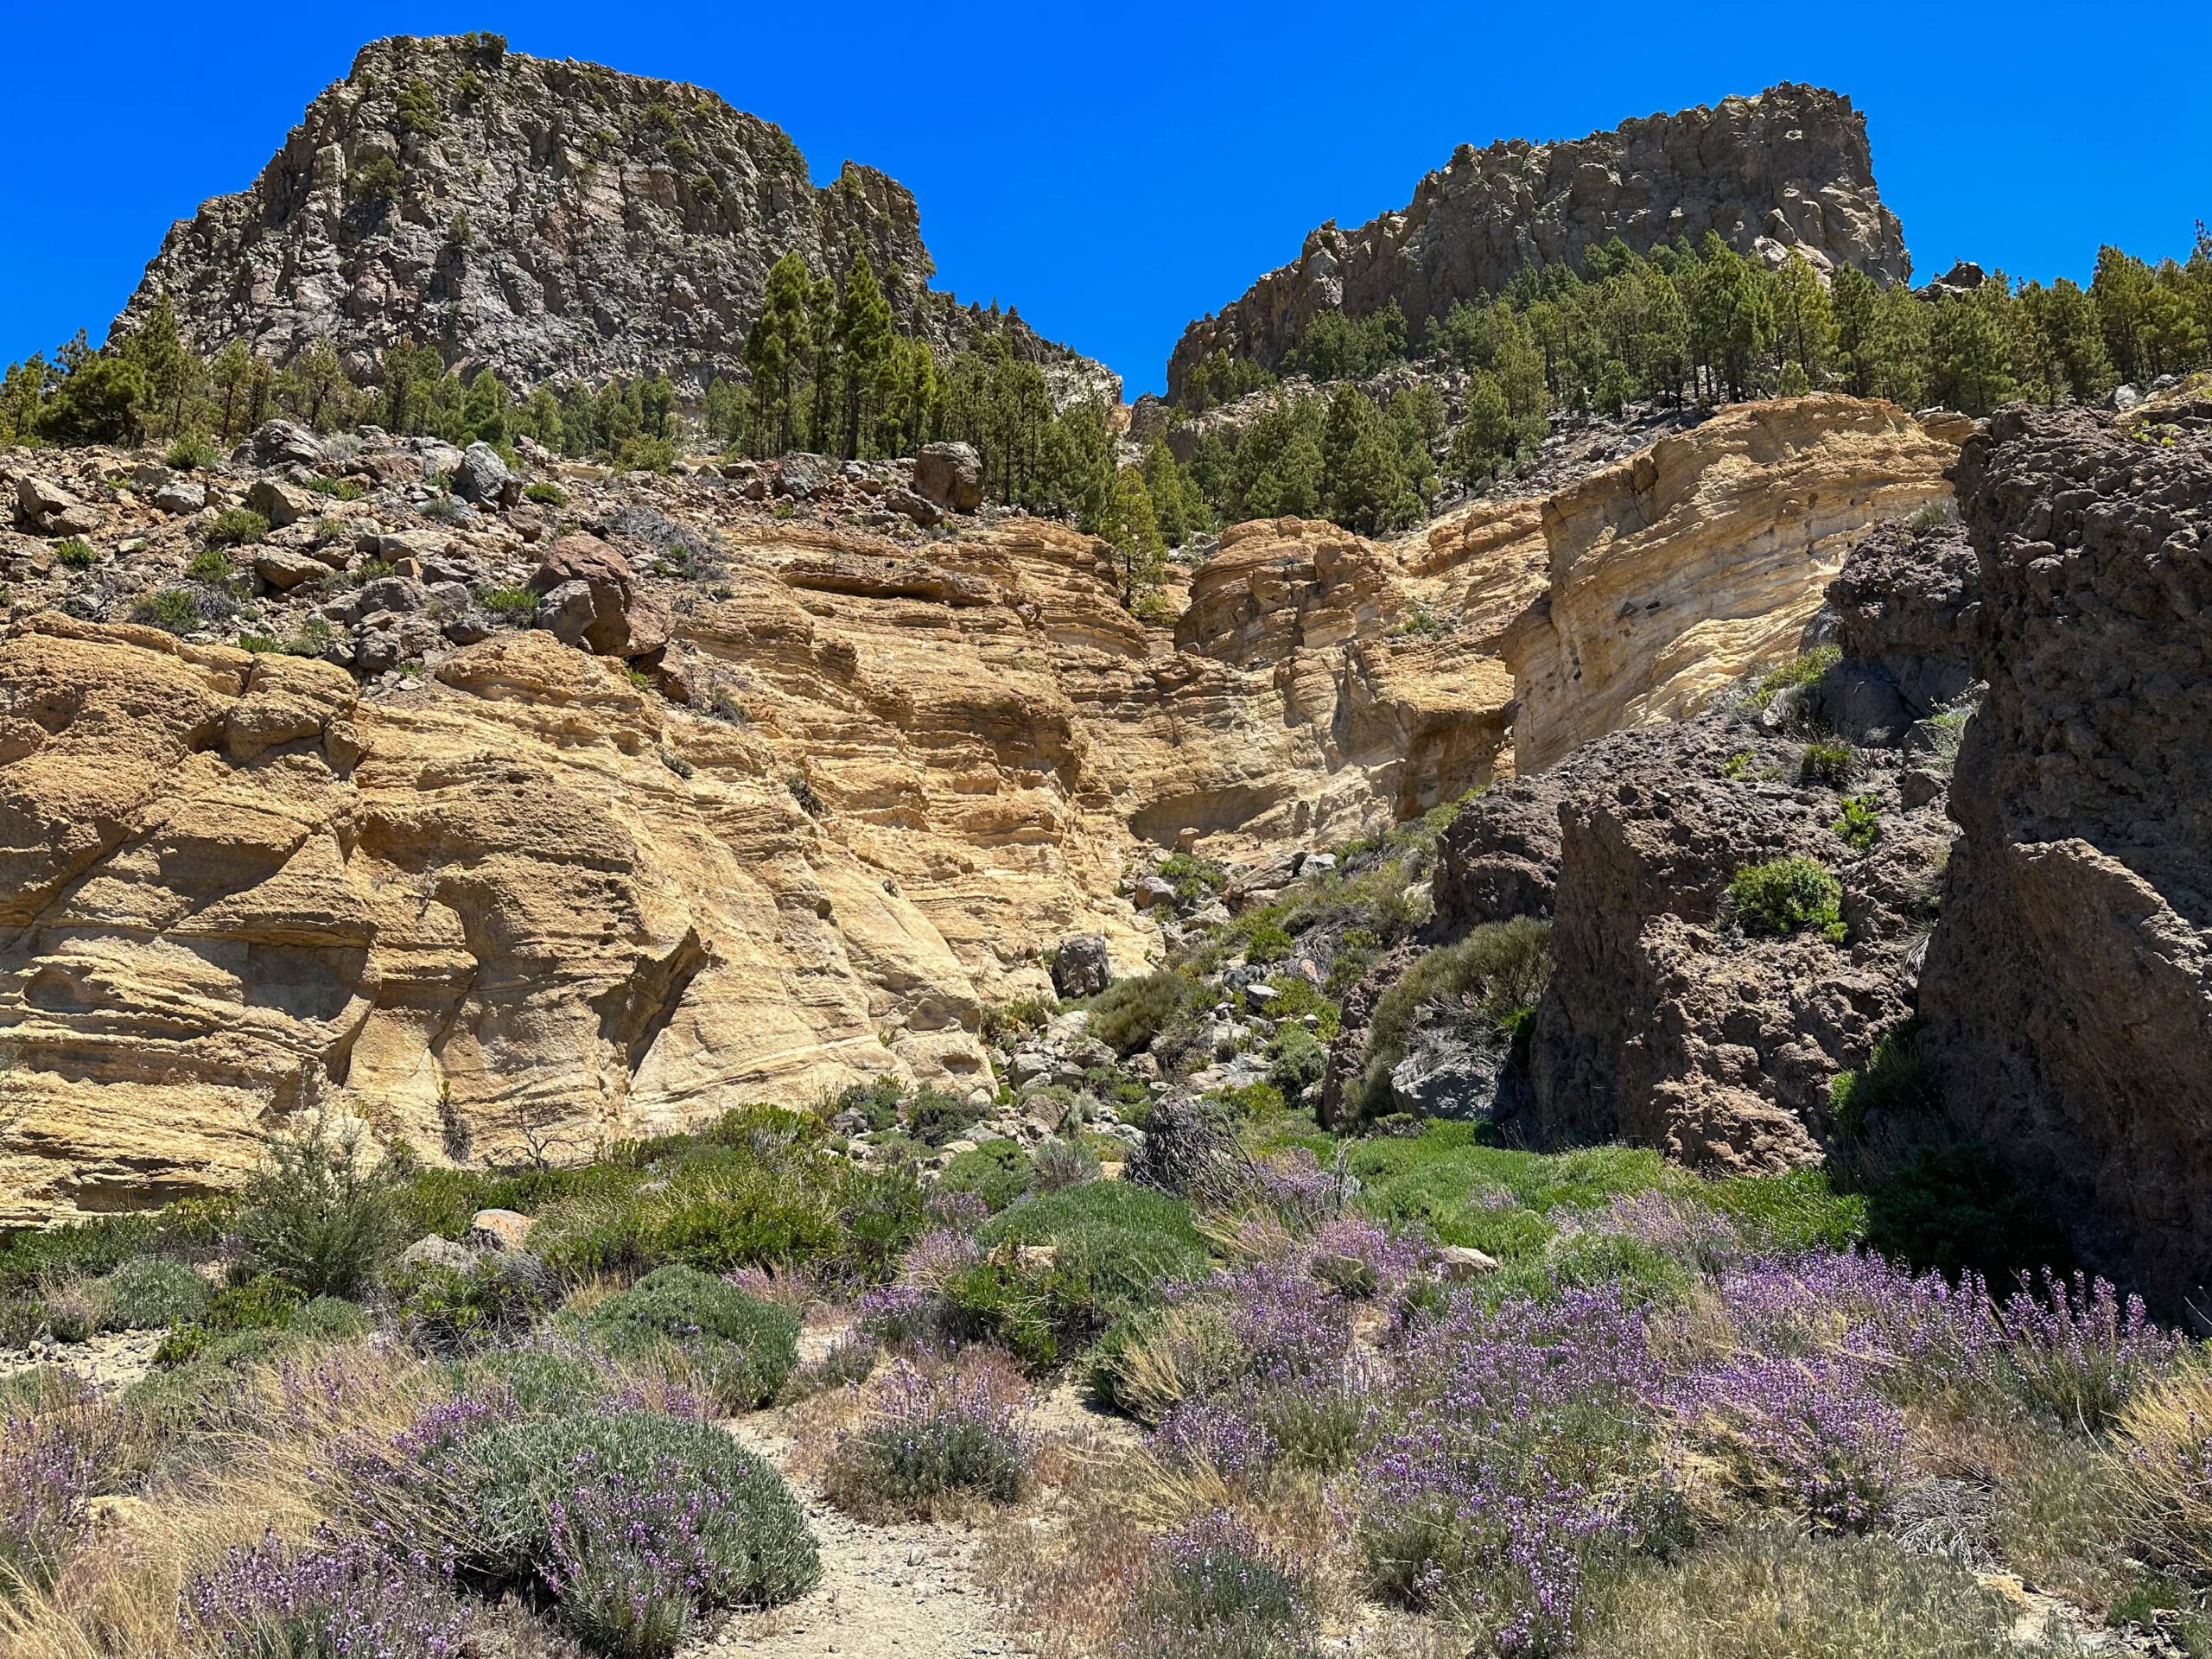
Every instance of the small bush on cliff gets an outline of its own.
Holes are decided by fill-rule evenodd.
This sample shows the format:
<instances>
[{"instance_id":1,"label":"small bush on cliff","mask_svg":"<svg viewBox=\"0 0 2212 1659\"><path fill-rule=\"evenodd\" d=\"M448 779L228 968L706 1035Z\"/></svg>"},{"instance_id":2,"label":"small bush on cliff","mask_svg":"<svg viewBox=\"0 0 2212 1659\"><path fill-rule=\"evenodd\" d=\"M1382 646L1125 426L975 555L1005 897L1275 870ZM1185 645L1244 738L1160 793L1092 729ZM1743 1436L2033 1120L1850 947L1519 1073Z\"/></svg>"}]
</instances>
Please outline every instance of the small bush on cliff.
<instances>
[{"instance_id":1,"label":"small bush on cliff","mask_svg":"<svg viewBox=\"0 0 2212 1659\"><path fill-rule=\"evenodd\" d=\"M1116 981L1091 1002L1087 1033L1125 1056L1147 1047L1190 998L1188 983L1176 974L1163 971Z\"/></svg>"},{"instance_id":2,"label":"small bush on cliff","mask_svg":"<svg viewBox=\"0 0 2212 1659\"><path fill-rule=\"evenodd\" d=\"M1840 789L1849 783L1856 772L1856 760L1849 745L1839 740L1821 740L1808 744L1801 755L1799 774L1802 782L1822 784Z\"/></svg>"},{"instance_id":3,"label":"small bush on cliff","mask_svg":"<svg viewBox=\"0 0 2212 1659\"><path fill-rule=\"evenodd\" d=\"M1727 889L1738 923L1746 933L1780 937L1812 930L1831 942L1840 943L1847 933L1840 915L1841 887L1835 876L1816 860L1799 856L1751 866L1738 872Z\"/></svg>"},{"instance_id":4,"label":"small bush on cliff","mask_svg":"<svg viewBox=\"0 0 2212 1659\"><path fill-rule=\"evenodd\" d=\"M1378 1117L1395 1109L1389 1075L1402 1059L1424 1009L1436 1009L1446 1021L1473 1023L1484 1040L1512 1042L1528 1020L1550 977L1549 923L1521 917L1476 928L1464 940L1422 956L1375 1005L1357 1088L1357 1107L1362 1117Z\"/></svg>"},{"instance_id":5,"label":"small bush on cliff","mask_svg":"<svg viewBox=\"0 0 2212 1659\"><path fill-rule=\"evenodd\" d=\"M1941 1102L1932 1071L1920 1057L1916 1044L1917 1020L1907 1020L1884 1034L1865 1069L1840 1072L1831 1084L1831 1111L1839 1127L1855 1135L1863 1133L1872 1116L1888 1113L1920 1113L1933 1110Z\"/></svg>"},{"instance_id":6,"label":"small bush on cliff","mask_svg":"<svg viewBox=\"0 0 2212 1659\"><path fill-rule=\"evenodd\" d=\"M1862 794L1847 798L1843 803L1841 817L1831 826L1834 833L1855 850L1866 852L1879 840L1882 834L1878 801L1874 796Z\"/></svg>"},{"instance_id":7,"label":"small bush on cliff","mask_svg":"<svg viewBox=\"0 0 2212 1659\"><path fill-rule=\"evenodd\" d=\"M376 1281L398 1239L395 1197L404 1179L404 1166L394 1159L377 1160L357 1131L332 1134L321 1114L266 1141L264 1163L245 1187L236 1227L245 1274L266 1273L307 1294L357 1300Z\"/></svg>"}]
</instances>

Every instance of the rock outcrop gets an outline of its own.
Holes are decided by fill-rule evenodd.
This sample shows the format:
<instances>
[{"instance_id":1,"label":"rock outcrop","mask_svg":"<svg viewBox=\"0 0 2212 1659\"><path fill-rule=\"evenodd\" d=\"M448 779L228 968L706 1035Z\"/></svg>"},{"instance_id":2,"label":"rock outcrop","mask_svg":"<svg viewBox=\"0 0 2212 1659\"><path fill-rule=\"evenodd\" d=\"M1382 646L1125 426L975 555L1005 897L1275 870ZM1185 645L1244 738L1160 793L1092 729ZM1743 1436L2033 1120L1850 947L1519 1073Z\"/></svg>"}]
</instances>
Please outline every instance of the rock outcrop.
<instances>
[{"instance_id":1,"label":"rock outcrop","mask_svg":"<svg viewBox=\"0 0 2212 1659\"><path fill-rule=\"evenodd\" d=\"M1839 834L1843 791L1798 779L1803 740L1775 740L1724 715L1604 738L1578 757L1584 783L1560 803L1559 873L1553 899L1554 979L1538 1010L1529 1052L1535 1113L1546 1137L1568 1142L1624 1139L1713 1172L1776 1171L1821 1158L1830 1085L1838 1071L1864 1065L1881 1035L1910 1013L1910 958L1921 929L1916 899L1931 890L1952 833L1937 801L1908 810L1897 789L1895 763L1866 755L1848 791L1877 811L1881 835L1870 850L1856 851ZM1832 941L1811 929L1773 938L1746 930L1726 902L1731 881L1744 868L1789 857L1815 860L1838 879L1845 937Z\"/></svg>"},{"instance_id":2,"label":"rock outcrop","mask_svg":"<svg viewBox=\"0 0 2212 1659\"><path fill-rule=\"evenodd\" d=\"M2131 1274L2174 1306L2196 1299L2212 1275L2212 1247L2202 1222L2212 1181L2212 406L2198 403L2145 423L2078 410L2005 410L1963 450L1958 499L1980 562L1981 620L1974 664L1990 690L1966 734L1951 799L1964 835L1953 859L1923 984L1923 1052L1937 1062L1950 1115L2057 1209L2085 1255Z\"/></svg>"},{"instance_id":3,"label":"rock outcrop","mask_svg":"<svg viewBox=\"0 0 2212 1659\"><path fill-rule=\"evenodd\" d=\"M1888 283L1905 280L1910 270L1897 219L1878 200L1863 118L1844 96L1787 82L1757 95L1638 119L1571 143L1499 142L1480 151L1464 144L1444 168L1422 178L1409 205L1347 232L1331 222L1308 234L1297 262L1263 276L1243 298L1186 329L1166 368L1171 397L1192 369L1217 351L1274 367L1300 342L1314 315L1334 309L1362 316L1395 300L1410 323L1443 315L1453 302L1501 290L1516 274L1535 264L1578 262L1585 252L1617 237L1637 251L1713 232L1738 251L1775 262L1798 250L1821 269L1849 264Z\"/></svg>"},{"instance_id":4,"label":"rock outcrop","mask_svg":"<svg viewBox=\"0 0 2212 1659\"><path fill-rule=\"evenodd\" d=\"M714 378L741 378L741 350L777 258L797 251L816 275L839 277L865 252L901 329L948 349L966 343L986 320L927 286L932 270L912 195L880 172L851 162L822 189L787 134L696 87L505 51L494 36L382 39L362 48L346 79L321 94L249 190L212 200L173 228L117 327L127 335L166 291L190 346L208 353L235 339L279 364L327 338L362 379L378 352L401 341L431 342L467 374L489 366L512 386L664 372L697 393ZM1061 397L1119 389L1106 370L1039 339L1015 317L1004 324L1016 353L1044 365Z\"/></svg>"},{"instance_id":5,"label":"rock outcrop","mask_svg":"<svg viewBox=\"0 0 2212 1659\"><path fill-rule=\"evenodd\" d=\"M1516 768L1532 772L1606 731L1694 712L1754 664L1791 655L1853 545L1878 524L1948 496L1944 471L1956 457L1955 428L1947 418L1922 423L1890 405L1827 394L1737 405L1715 418L1569 486L1544 503L1542 524L1549 564L1545 595L1518 619L1500 648L1516 679Z\"/></svg>"}]
</instances>

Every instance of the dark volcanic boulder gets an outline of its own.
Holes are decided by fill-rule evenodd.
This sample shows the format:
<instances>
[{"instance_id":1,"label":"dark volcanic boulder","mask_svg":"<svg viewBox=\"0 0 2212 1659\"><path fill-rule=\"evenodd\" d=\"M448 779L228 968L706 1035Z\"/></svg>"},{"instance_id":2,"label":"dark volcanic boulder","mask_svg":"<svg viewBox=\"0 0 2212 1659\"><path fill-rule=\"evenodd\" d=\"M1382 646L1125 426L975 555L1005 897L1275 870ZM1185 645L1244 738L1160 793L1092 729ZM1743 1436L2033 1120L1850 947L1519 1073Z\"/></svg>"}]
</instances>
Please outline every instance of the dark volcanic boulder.
<instances>
[{"instance_id":1,"label":"dark volcanic boulder","mask_svg":"<svg viewBox=\"0 0 2212 1659\"><path fill-rule=\"evenodd\" d=\"M2212 404L2162 411L2154 428L2081 410L2001 410L1961 453L1958 496L1978 556L1985 615L1976 664L1990 691L1966 735L1951 797L1964 836L1952 863L1923 981L1924 1050L1940 1065L1948 1110L2024 1183L2050 1197L2086 1256L2133 1274L2173 1305L2193 1296L2212 1274Z\"/></svg>"},{"instance_id":2,"label":"dark volcanic boulder","mask_svg":"<svg viewBox=\"0 0 2212 1659\"><path fill-rule=\"evenodd\" d=\"M1688 1164L1724 1171L1776 1171L1821 1156L1830 1086L1838 1071L1864 1065L1881 1034L1909 1014L1915 894L1931 887L1950 834L1937 806L1904 810L1891 760L1862 753L1859 775L1844 790L1798 781L1803 741L1758 737L1726 715L1619 733L1602 741L1609 765L1561 805L1560 864L1553 914L1554 977L1537 1014L1530 1052L1535 1110L1546 1137L1566 1141L1618 1139L1657 1147ZM1846 936L1830 940L1815 928L1772 936L1734 912L1728 892L1738 872L1785 859L1811 859L1836 878ZM1853 849L1837 830L1847 792L1873 805L1881 835L1870 849Z\"/></svg>"},{"instance_id":3,"label":"dark volcanic boulder","mask_svg":"<svg viewBox=\"0 0 2212 1659\"><path fill-rule=\"evenodd\" d=\"M1974 682L1969 645L1980 619L1980 581L1974 552L1961 525L1945 524L1919 529L1895 523L1881 526L1854 549L1826 593L1841 660L1826 675L1820 688L1822 714L1839 733L1861 746L1885 746L1899 741L1910 726L1962 696Z\"/></svg>"}]
</instances>

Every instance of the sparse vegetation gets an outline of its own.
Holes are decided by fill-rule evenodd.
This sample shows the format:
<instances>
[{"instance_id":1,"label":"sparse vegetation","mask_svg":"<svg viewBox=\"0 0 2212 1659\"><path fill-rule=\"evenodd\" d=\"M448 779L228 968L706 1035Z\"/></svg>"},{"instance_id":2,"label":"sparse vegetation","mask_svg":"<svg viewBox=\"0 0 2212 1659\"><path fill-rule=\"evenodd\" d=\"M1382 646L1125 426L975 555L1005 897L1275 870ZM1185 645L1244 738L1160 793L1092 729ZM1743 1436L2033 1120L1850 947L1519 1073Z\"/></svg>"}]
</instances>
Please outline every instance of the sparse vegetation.
<instances>
[{"instance_id":1,"label":"sparse vegetation","mask_svg":"<svg viewBox=\"0 0 2212 1659\"><path fill-rule=\"evenodd\" d=\"M1738 872L1730 883L1728 895L1735 919L1746 933L1781 938L1809 930L1831 941L1840 943L1846 935L1840 915L1841 887L1834 874L1815 859L1795 857L1751 866Z\"/></svg>"}]
</instances>

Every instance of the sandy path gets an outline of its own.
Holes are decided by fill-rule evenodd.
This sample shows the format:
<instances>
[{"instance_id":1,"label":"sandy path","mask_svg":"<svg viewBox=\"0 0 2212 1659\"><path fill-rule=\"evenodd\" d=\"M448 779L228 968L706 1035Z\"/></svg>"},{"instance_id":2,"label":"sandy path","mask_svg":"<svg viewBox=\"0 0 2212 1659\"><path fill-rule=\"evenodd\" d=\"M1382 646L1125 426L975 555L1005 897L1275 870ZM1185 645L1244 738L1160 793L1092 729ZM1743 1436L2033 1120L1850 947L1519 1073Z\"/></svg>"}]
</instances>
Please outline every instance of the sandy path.
<instances>
[{"instance_id":1,"label":"sandy path","mask_svg":"<svg viewBox=\"0 0 2212 1659\"><path fill-rule=\"evenodd\" d=\"M795 1659L835 1655L854 1659L969 1659L976 1656L1009 1656L1028 1650L1007 1633L975 1573L974 1560L982 1535L968 1529L920 1522L879 1526L861 1522L827 1505L801 1482L794 1482L819 1545L823 1572L822 1585L797 1603L764 1613L740 1615L711 1637L686 1649L692 1659L746 1651ZM776 1414L733 1425L739 1440L780 1468L787 1467L794 1443Z\"/></svg>"}]
</instances>

